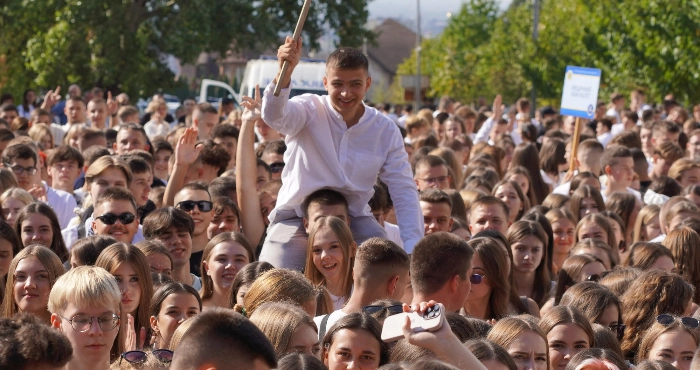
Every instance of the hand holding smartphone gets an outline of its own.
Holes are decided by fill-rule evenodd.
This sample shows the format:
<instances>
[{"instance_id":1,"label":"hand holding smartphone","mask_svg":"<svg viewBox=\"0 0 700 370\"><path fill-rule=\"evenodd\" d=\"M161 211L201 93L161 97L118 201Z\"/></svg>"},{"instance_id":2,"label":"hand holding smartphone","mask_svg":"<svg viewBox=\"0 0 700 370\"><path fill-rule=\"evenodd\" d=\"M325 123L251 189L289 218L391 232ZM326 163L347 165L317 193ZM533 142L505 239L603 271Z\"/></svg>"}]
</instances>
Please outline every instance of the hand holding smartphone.
<instances>
[{"instance_id":1,"label":"hand holding smartphone","mask_svg":"<svg viewBox=\"0 0 700 370\"><path fill-rule=\"evenodd\" d=\"M438 330L443 326L444 306L438 303L427 308L424 313L416 312L406 312L390 316L385 319L381 336L383 341L388 342L395 341L404 337L403 329L406 322L407 316L410 320L410 328L414 333L423 332L433 332Z\"/></svg>"}]
</instances>

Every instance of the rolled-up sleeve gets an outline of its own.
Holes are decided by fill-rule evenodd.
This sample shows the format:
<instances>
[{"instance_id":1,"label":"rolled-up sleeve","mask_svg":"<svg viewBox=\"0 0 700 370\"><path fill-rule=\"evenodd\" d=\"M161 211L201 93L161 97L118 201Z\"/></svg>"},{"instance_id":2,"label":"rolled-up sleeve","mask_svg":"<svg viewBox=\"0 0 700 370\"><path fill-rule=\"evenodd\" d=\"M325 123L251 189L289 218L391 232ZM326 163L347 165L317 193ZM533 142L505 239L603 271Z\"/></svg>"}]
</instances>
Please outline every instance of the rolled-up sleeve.
<instances>
[{"instance_id":1,"label":"rolled-up sleeve","mask_svg":"<svg viewBox=\"0 0 700 370\"><path fill-rule=\"evenodd\" d=\"M275 83L270 83L263 92L262 114L262 118L265 123L277 131L287 136L295 136L307 123L307 118L306 109L302 101L289 98L291 89L282 89L278 97L274 96Z\"/></svg>"},{"instance_id":2,"label":"rolled-up sleeve","mask_svg":"<svg viewBox=\"0 0 700 370\"><path fill-rule=\"evenodd\" d=\"M393 139L391 145L387 158L380 172L380 179L387 184L395 209L401 237L404 244L404 248L407 253L411 253L415 245L424 236L424 230L423 217L420 208L417 187L413 179L412 172L404 146L403 141L397 129Z\"/></svg>"}]
</instances>

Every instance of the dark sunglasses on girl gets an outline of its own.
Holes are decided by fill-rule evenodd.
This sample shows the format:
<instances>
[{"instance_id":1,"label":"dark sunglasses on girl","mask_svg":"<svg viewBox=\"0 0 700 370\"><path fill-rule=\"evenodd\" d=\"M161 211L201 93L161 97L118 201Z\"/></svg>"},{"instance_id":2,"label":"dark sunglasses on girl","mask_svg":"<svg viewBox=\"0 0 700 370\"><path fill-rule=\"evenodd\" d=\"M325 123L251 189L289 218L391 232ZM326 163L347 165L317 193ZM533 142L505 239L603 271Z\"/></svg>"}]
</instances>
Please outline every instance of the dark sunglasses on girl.
<instances>
[{"instance_id":1,"label":"dark sunglasses on girl","mask_svg":"<svg viewBox=\"0 0 700 370\"><path fill-rule=\"evenodd\" d=\"M485 274L472 274L469 279L471 283L472 284L476 285L480 284L485 276Z\"/></svg>"},{"instance_id":2,"label":"dark sunglasses on girl","mask_svg":"<svg viewBox=\"0 0 700 370\"><path fill-rule=\"evenodd\" d=\"M186 212L190 212L190 211L194 210L195 206L199 209L200 212L207 212L211 211L213 207L213 203L210 201L182 201L177 204L176 207Z\"/></svg>"},{"instance_id":3,"label":"dark sunglasses on girl","mask_svg":"<svg viewBox=\"0 0 700 370\"><path fill-rule=\"evenodd\" d=\"M127 212L119 214L107 213L102 215L95 218L107 225L113 225L118 221L122 222L120 223L124 225L130 224L134 221L136 216L134 214Z\"/></svg>"},{"instance_id":4,"label":"dark sunglasses on girl","mask_svg":"<svg viewBox=\"0 0 700 370\"><path fill-rule=\"evenodd\" d=\"M121 359L125 360L130 363L135 364L143 364L147 362L148 358L148 353L141 351L136 350L132 351L129 351L121 354ZM151 352L152 355L159 361L163 363L171 363L173 355L173 351L165 349L159 349Z\"/></svg>"},{"instance_id":5,"label":"dark sunglasses on girl","mask_svg":"<svg viewBox=\"0 0 700 370\"><path fill-rule=\"evenodd\" d=\"M609 329L615 333L616 333L618 340L622 340L623 336L624 338L624 333L626 326L625 324L615 324L609 326Z\"/></svg>"},{"instance_id":6,"label":"dark sunglasses on girl","mask_svg":"<svg viewBox=\"0 0 700 370\"><path fill-rule=\"evenodd\" d=\"M362 309L363 312L369 314L373 314L381 311L384 310L388 311L390 315L393 315L398 314L403 312L403 310L402 305L380 306L382 305L369 305L367 306L363 306Z\"/></svg>"},{"instance_id":7,"label":"dark sunglasses on girl","mask_svg":"<svg viewBox=\"0 0 700 370\"><path fill-rule=\"evenodd\" d=\"M658 315L656 319L658 323L667 326L671 325L679 319L681 323L688 328L695 329L700 326L700 321L694 318L690 317L678 317L668 314L662 314Z\"/></svg>"}]
</instances>

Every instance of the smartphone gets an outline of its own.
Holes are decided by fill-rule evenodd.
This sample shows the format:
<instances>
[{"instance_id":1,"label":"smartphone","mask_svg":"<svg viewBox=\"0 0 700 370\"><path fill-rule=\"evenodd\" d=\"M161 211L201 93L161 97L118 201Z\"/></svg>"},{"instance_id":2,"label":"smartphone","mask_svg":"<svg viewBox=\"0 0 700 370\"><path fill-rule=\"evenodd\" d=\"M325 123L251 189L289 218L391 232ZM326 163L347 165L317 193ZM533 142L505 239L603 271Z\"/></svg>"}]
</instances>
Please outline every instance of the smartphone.
<instances>
[{"instance_id":1,"label":"smartphone","mask_svg":"<svg viewBox=\"0 0 700 370\"><path fill-rule=\"evenodd\" d=\"M404 337L403 331L403 327L405 323L405 319L408 315L411 321L411 329L415 332L422 332L426 331L430 332L440 330L442 323L442 315L444 315L444 306L441 304L436 304L426 310L424 314L416 312L398 314L387 317L384 322L381 336L383 341L388 342L395 341Z\"/></svg>"}]
</instances>

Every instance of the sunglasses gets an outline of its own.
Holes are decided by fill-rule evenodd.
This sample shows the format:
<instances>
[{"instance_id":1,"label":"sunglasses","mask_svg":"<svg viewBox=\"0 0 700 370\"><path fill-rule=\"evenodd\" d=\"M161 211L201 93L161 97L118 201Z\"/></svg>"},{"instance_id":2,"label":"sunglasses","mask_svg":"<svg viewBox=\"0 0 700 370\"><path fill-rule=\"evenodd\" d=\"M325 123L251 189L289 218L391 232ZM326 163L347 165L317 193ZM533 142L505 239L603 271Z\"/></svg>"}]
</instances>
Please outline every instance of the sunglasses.
<instances>
[{"instance_id":1,"label":"sunglasses","mask_svg":"<svg viewBox=\"0 0 700 370\"><path fill-rule=\"evenodd\" d=\"M132 351L129 351L121 354L120 364L122 359L123 359L130 363L135 364L143 364L147 362L148 358L148 353L141 351L136 350ZM173 355L173 351L165 349L159 349L151 352L152 355L159 361L163 363L171 363Z\"/></svg>"},{"instance_id":2,"label":"sunglasses","mask_svg":"<svg viewBox=\"0 0 700 370\"><path fill-rule=\"evenodd\" d=\"M683 325L688 328L695 329L700 326L700 321L694 318L690 317L678 317L668 314L661 314L656 317L656 321L660 324L666 326L672 325L676 320L680 320Z\"/></svg>"},{"instance_id":3,"label":"sunglasses","mask_svg":"<svg viewBox=\"0 0 700 370\"><path fill-rule=\"evenodd\" d=\"M363 312L370 315L384 310L388 311L390 315L398 314L403 312L403 305L393 305L389 306L373 305L369 305L367 306L363 306L362 309Z\"/></svg>"},{"instance_id":4,"label":"sunglasses","mask_svg":"<svg viewBox=\"0 0 700 370\"><path fill-rule=\"evenodd\" d=\"M183 201L178 203L176 207L186 212L194 211L195 206L202 212L207 212L211 211L213 207L213 203L210 201L191 201Z\"/></svg>"},{"instance_id":5,"label":"sunglasses","mask_svg":"<svg viewBox=\"0 0 700 370\"><path fill-rule=\"evenodd\" d=\"M285 166L285 163L281 162L276 162L269 165L271 172L274 173L282 172Z\"/></svg>"},{"instance_id":6,"label":"sunglasses","mask_svg":"<svg viewBox=\"0 0 700 370\"><path fill-rule=\"evenodd\" d=\"M481 283L483 279L486 275L484 274L472 274L469 279L471 284L477 285L481 284Z\"/></svg>"},{"instance_id":7,"label":"sunglasses","mask_svg":"<svg viewBox=\"0 0 700 370\"><path fill-rule=\"evenodd\" d=\"M118 221L122 222L120 223L124 225L130 224L134 221L136 217L134 214L127 212L119 214L109 213L104 214L100 216L96 217L96 219L101 220L104 224L109 225L113 225Z\"/></svg>"},{"instance_id":8,"label":"sunglasses","mask_svg":"<svg viewBox=\"0 0 700 370\"><path fill-rule=\"evenodd\" d=\"M609 329L615 333L616 333L618 340L622 340L623 336L624 338L624 333L626 326L625 324L615 324L609 326Z\"/></svg>"}]
</instances>

